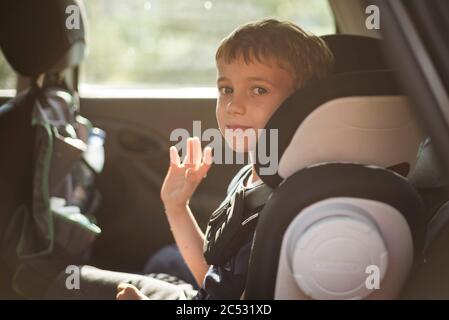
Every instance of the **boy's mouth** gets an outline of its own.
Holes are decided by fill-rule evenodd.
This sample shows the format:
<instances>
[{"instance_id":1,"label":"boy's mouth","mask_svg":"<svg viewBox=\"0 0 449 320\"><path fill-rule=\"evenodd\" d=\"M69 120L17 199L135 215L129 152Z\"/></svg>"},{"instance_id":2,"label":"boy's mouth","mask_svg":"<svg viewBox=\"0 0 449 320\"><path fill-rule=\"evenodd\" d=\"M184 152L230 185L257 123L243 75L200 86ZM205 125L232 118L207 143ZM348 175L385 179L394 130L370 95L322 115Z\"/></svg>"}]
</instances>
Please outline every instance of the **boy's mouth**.
<instances>
[{"instance_id":1,"label":"boy's mouth","mask_svg":"<svg viewBox=\"0 0 449 320\"><path fill-rule=\"evenodd\" d=\"M226 125L226 127L225 128L229 130L233 130L232 131L240 129L240 130L244 131L248 129L249 129L253 128L249 126L237 125Z\"/></svg>"}]
</instances>

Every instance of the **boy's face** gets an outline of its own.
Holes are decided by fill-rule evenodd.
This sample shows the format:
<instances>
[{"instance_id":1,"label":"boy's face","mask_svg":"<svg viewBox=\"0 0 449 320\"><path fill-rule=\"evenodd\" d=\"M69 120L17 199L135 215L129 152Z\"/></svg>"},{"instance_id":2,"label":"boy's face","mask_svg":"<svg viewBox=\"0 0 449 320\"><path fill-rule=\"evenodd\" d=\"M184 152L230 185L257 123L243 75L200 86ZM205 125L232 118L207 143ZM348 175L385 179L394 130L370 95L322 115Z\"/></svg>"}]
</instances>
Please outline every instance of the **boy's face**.
<instances>
[{"instance_id":1,"label":"boy's face","mask_svg":"<svg viewBox=\"0 0 449 320\"><path fill-rule=\"evenodd\" d=\"M218 74L217 85L219 92L216 109L217 123L222 134L231 148L236 151L248 151L252 143L248 142L249 131L255 136L261 133L257 129L263 129L274 112L280 105L295 89L294 73L278 66L278 62L268 60L262 63L253 58L247 65L241 56L230 63L225 63L221 58L217 63Z\"/></svg>"}]
</instances>

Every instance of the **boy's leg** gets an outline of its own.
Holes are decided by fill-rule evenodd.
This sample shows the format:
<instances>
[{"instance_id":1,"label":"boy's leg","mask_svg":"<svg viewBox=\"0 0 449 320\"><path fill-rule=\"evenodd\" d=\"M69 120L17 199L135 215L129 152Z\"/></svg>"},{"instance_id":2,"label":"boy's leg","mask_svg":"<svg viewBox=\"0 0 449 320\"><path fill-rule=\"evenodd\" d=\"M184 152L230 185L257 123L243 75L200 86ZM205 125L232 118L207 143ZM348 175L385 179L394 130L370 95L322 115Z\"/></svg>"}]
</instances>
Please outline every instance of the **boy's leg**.
<instances>
[{"instance_id":1,"label":"boy's leg","mask_svg":"<svg viewBox=\"0 0 449 320\"><path fill-rule=\"evenodd\" d=\"M118 284L123 283L128 283L133 285L149 298L156 300L170 300L190 298L194 292L193 287L187 284L181 285L176 285L150 277L141 275L103 270L90 266L82 266L80 272L79 288L72 289L68 289L66 285L66 280L70 276L63 271L49 287L44 297L46 299L81 299L104 300L110 300L116 298Z\"/></svg>"},{"instance_id":2,"label":"boy's leg","mask_svg":"<svg viewBox=\"0 0 449 320\"><path fill-rule=\"evenodd\" d=\"M165 274L173 276L188 283L192 285L194 289L199 289L195 279L185 262L176 244L168 245L162 248L152 255L146 264L144 270L144 274L154 274L152 273L161 274Z\"/></svg>"}]
</instances>

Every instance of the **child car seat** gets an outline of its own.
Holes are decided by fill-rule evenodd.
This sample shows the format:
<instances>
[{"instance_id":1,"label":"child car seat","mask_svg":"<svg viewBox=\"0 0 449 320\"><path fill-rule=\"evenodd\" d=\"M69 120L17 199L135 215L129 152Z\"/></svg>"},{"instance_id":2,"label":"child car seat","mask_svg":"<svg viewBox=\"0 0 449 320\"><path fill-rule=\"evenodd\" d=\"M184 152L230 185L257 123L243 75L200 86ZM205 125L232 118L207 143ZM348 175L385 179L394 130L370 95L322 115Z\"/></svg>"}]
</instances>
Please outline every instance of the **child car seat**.
<instances>
[{"instance_id":1,"label":"child car seat","mask_svg":"<svg viewBox=\"0 0 449 320\"><path fill-rule=\"evenodd\" d=\"M271 144L277 143L279 157L275 174L267 174L265 169L273 165L257 154L255 166L261 179L275 190L260 214L253 245L245 295L245 299L356 299L397 298L407 280L423 241L423 204L419 195L406 178L413 171L424 135L407 101L381 57L380 50L381 40L349 35L323 36L335 57L335 73L327 79L306 86L297 91L282 104L269 121L265 129L278 129L278 140L258 141L270 144L265 150L271 150Z\"/></svg>"}]
</instances>

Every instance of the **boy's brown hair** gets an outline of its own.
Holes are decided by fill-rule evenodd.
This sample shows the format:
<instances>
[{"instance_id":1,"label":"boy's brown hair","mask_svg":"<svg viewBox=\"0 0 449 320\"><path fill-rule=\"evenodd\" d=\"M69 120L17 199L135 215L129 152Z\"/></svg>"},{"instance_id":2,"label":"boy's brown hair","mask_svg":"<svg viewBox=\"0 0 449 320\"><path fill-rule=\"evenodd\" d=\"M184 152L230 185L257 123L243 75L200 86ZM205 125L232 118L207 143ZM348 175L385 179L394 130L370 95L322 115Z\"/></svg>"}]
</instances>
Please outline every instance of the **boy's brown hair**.
<instances>
[{"instance_id":1,"label":"boy's brown hair","mask_svg":"<svg viewBox=\"0 0 449 320\"><path fill-rule=\"evenodd\" d=\"M299 27L292 23L287 21L280 21L273 19L266 19L249 23L240 27L235 30L220 43L216 53L216 61L222 59L226 63L230 63L241 55L246 63L250 63L253 58L262 63L266 63L271 59L277 61L279 67L293 71L296 78L296 84L297 88L301 87L307 82L324 78L331 72L333 63L333 55L324 42L318 37L307 33Z\"/></svg>"}]
</instances>

